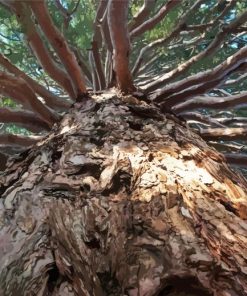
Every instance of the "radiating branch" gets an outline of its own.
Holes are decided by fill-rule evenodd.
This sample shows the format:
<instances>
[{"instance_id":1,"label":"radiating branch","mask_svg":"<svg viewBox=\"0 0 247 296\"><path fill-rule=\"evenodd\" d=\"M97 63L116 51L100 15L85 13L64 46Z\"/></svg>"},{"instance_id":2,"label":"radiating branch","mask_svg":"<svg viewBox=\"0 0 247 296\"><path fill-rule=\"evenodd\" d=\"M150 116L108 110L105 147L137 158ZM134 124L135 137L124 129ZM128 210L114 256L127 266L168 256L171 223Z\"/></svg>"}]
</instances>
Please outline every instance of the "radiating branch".
<instances>
[{"instance_id":1,"label":"radiating branch","mask_svg":"<svg viewBox=\"0 0 247 296\"><path fill-rule=\"evenodd\" d=\"M32 110L37 113L40 117L42 119L51 127L55 122L59 120L59 116L54 113L40 101L38 99L33 91L30 86L26 83L24 79L15 77L9 74L0 71L0 93L6 96L8 96L20 103L25 107Z\"/></svg>"},{"instance_id":2,"label":"radiating branch","mask_svg":"<svg viewBox=\"0 0 247 296\"><path fill-rule=\"evenodd\" d=\"M178 67L171 71L161 76L160 78L144 87L145 92L150 92L178 77L182 74L186 72L192 65L196 63L203 58L208 57L214 53L219 47L225 39L225 37L231 33L243 23L246 21L247 17L247 11L245 11L233 21L227 25L221 28L220 30L208 47L206 49L195 55L185 62L179 65L178 66Z\"/></svg>"},{"instance_id":3,"label":"radiating branch","mask_svg":"<svg viewBox=\"0 0 247 296\"><path fill-rule=\"evenodd\" d=\"M187 110L192 110L200 108L217 109L223 109L232 108L238 106L247 106L247 91L235 95L224 97L218 97L208 96L196 97L192 99L186 101L173 107L174 112L179 113L183 112Z\"/></svg>"},{"instance_id":4,"label":"radiating branch","mask_svg":"<svg viewBox=\"0 0 247 296\"><path fill-rule=\"evenodd\" d=\"M71 98L75 98L76 95L74 91L70 80L66 72L55 63L54 60L50 54L38 32L36 29L36 26L31 17L32 13L28 6L23 2L17 0L12 3L11 1L11 7L15 12L18 20L22 26L26 35L27 40L34 54L37 58L40 63L49 76L57 82L60 86L64 88Z\"/></svg>"},{"instance_id":5,"label":"radiating branch","mask_svg":"<svg viewBox=\"0 0 247 296\"><path fill-rule=\"evenodd\" d=\"M130 37L131 39L140 35L149 30L153 29L171 10L179 4L181 3L181 0L168 0L168 2L164 4L154 16L148 20L144 22L130 32Z\"/></svg>"},{"instance_id":6,"label":"radiating branch","mask_svg":"<svg viewBox=\"0 0 247 296\"><path fill-rule=\"evenodd\" d=\"M46 130L50 130L49 126L34 113L33 112L25 111L18 111L12 110L8 108L0 108L0 122L5 123L13 123L21 126L24 127L32 132L38 132Z\"/></svg>"},{"instance_id":7,"label":"radiating branch","mask_svg":"<svg viewBox=\"0 0 247 296\"><path fill-rule=\"evenodd\" d=\"M128 1L110 0L108 9L108 23L110 31L110 34L113 46L113 67L116 74L118 86L122 92L128 93L134 90L135 88L133 84L132 77L129 68L130 41L129 40L127 24L128 10Z\"/></svg>"},{"instance_id":8,"label":"radiating branch","mask_svg":"<svg viewBox=\"0 0 247 296\"><path fill-rule=\"evenodd\" d=\"M35 1L28 2L32 9L39 24L47 39L53 47L59 58L61 62L64 66L71 80L76 96L79 97L86 93L86 87L84 77L78 64L76 58L74 54L70 49L64 37L58 30L54 25L50 15L45 4L45 0Z\"/></svg>"},{"instance_id":9,"label":"radiating branch","mask_svg":"<svg viewBox=\"0 0 247 296\"><path fill-rule=\"evenodd\" d=\"M41 85L30 77L24 72L22 71L10 62L5 56L0 53L0 64L9 72L18 77L24 79L31 88L32 88L34 92L41 96L44 100L47 106L53 109L64 110L68 109L69 108L71 104L70 103L66 101L61 99L54 94L49 91L42 85Z\"/></svg>"},{"instance_id":10,"label":"radiating branch","mask_svg":"<svg viewBox=\"0 0 247 296\"><path fill-rule=\"evenodd\" d=\"M153 7L154 7L156 0L144 0L144 2L141 8L140 9L129 23L128 27L130 32L137 28L138 27L142 24L144 23L144 22L150 14Z\"/></svg>"},{"instance_id":11,"label":"radiating branch","mask_svg":"<svg viewBox=\"0 0 247 296\"><path fill-rule=\"evenodd\" d=\"M2 147L10 145L17 146L25 147L29 147L35 144L43 138L42 136L25 136L10 134L0 134L0 146Z\"/></svg>"},{"instance_id":12,"label":"radiating branch","mask_svg":"<svg viewBox=\"0 0 247 296\"><path fill-rule=\"evenodd\" d=\"M246 140L247 138L247 128L209 128L205 129L201 129L200 132L201 137L206 140L216 140L214 139L223 140L227 140L225 141L232 140Z\"/></svg>"},{"instance_id":13,"label":"radiating branch","mask_svg":"<svg viewBox=\"0 0 247 296\"><path fill-rule=\"evenodd\" d=\"M175 99L173 100L176 101L176 94L185 89L193 86L197 84L209 82L209 81L222 79L222 81L225 81L226 77L233 73L238 72L243 70L243 68L247 68L247 61L246 63L247 55L247 45L231 56L227 58L224 62L217 66L212 69L195 74L185 78L179 81L166 86L166 87L160 89L152 95L152 99L156 102L160 102L171 96ZM193 91L191 91L190 95L193 95Z\"/></svg>"}]
</instances>

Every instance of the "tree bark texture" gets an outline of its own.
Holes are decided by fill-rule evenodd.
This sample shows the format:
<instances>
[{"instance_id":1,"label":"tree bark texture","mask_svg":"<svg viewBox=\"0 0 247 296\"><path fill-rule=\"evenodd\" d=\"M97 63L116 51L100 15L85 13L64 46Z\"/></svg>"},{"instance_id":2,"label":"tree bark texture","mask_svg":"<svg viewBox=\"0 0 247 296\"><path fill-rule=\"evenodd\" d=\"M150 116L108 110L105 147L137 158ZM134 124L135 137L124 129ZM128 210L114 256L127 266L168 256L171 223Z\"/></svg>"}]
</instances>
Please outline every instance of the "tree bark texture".
<instances>
[{"instance_id":1,"label":"tree bark texture","mask_svg":"<svg viewBox=\"0 0 247 296\"><path fill-rule=\"evenodd\" d=\"M15 159L9 160L8 169L0 176L0 295L6 296L39 295L63 295L112 296L190 295L244 296L247 292L247 215L246 180L228 168L222 155L205 143L201 138L182 123L176 122L153 107L130 96L120 98L115 95L105 94L83 104L77 103L50 134L31 149L21 154Z\"/></svg>"}]
</instances>

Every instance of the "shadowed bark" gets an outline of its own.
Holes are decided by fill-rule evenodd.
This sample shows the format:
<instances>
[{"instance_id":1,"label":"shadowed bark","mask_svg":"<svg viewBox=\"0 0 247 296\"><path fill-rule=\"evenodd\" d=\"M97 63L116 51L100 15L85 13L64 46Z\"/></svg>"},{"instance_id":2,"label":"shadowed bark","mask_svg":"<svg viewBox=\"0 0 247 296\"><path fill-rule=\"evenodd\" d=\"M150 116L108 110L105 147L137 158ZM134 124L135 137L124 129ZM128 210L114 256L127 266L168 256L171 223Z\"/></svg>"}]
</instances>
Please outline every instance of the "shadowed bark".
<instances>
[{"instance_id":1,"label":"shadowed bark","mask_svg":"<svg viewBox=\"0 0 247 296\"><path fill-rule=\"evenodd\" d=\"M246 220L247 216L246 181L227 167L223 156L210 147L196 134L162 114L155 108L130 97L118 98L109 96L100 102L88 101L88 107L80 105L64 117L59 127L42 144L14 159L0 179L0 226L2 239L0 243L0 283L1 295L16 296L28 295L29 291L37 295L57 295L117 296L122 295L141 296L170 295L215 295L220 296L233 295L244 296L247 292L246 267Z\"/></svg>"}]
</instances>

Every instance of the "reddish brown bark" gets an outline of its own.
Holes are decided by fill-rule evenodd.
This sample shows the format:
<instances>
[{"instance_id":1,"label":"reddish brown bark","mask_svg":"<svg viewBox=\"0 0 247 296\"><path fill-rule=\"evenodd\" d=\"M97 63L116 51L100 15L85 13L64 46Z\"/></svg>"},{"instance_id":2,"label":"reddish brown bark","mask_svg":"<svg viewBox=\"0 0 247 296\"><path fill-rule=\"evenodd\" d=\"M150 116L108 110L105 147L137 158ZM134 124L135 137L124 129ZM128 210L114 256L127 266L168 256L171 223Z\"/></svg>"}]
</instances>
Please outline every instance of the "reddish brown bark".
<instances>
[{"instance_id":1,"label":"reddish brown bark","mask_svg":"<svg viewBox=\"0 0 247 296\"><path fill-rule=\"evenodd\" d=\"M25 107L32 110L37 113L40 117L42 119L51 127L55 122L59 120L59 116L52 111L48 108L40 101L38 99L33 91L25 81L21 78L17 78L11 75L4 72L0 72L0 93L4 95L8 96L20 103Z\"/></svg>"},{"instance_id":2,"label":"reddish brown bark","mask_svg":"<svg viewBox=\"0 0 247 296\"><path fill-rule=\"evenodd\" d=\"M128 1L110 0L108 8L108 24L110 32L111 39L113 46L113 67L116 74L118 86L122 92L127 93L133 91L135 88L133 84L132 77L129 68L129 64L130 44L129 40L127 24L128 8Z\"/></svg>"},{"instance_id":3,"label":"reddish brown bark","mask_svg":"<svg viewBox=\"0 0 247 296\"><path fill-rule=\"evenodd\" d=\"M27 83L33 90L33 91L41 96L44 100L47 106L54 109L60 109L64 110L69 108L71 104L70 102L63 100L54 94L49 91L42 85L38 83L33 79L30 77L25 73L19 69L14 65L4 56L0 53L0 64L11 73L20 78L24 79Z\"/></svg>"},{"instance_id":4,"label":"reddish brown bark","mask_svg":"<svg viewBox=\"0 0 247 296\"><path fill-rule=\"evenodd\" d=\"M0 250L0 287L2 295L15 295L22 296L33 293L37 295L102 296L113 295L149 296L164 295L209 296L247 295L246 266L246 220L247 216L246 183L242 177L228 168L223 156L210 147L195 133L160 114L159 110L143 103L136 105L129 97L117 99L115 93L112 99L99 102L88 111L76 109L66 116L57 130L45 141L12 162L0 178L0 229L1 233ZM148 116L142 117L135 113L139 107Z\"/></svg>"},{"instance_id":5,"label":"reddish brown bark","mask_svg":"<svg viewBox=\"0 0 247 296\"><path fill-rule=\"evenodd\" d=\"M83 76L80 68L77 62L74 53L70 49L66 41L63 36L56 28L53 23L46 6L44 0L39 1L33 1L29 2L29 6L30 5L40 26L46 37L49 41L53 47L55 51L59 57L61 62L64 66L71 80L72 86L73 84L74 91L77 97L82 95L86 93L86 88L84 80L84 76Z\"/></svg>"},{"instance_id":6,"label":"reddish brown bark","mask_svg":"<svg viewBox=\"0 0 247 296\"><path fill-rule=\"evenodd\" d=\"M156 0L146 0L142 1L144 2L142 6L138 12L134 15L132 20L130 22L128 26L130 32L132 31L144 23L144 22L150 14L153 7L154 7Z\"/></svg>"},{"instance_id":7,"label":"reddish brown bark","mask_svg":"<svg viewBox=\"0 0 247 296\"><path fill-rule=\"evenodd\" d=\"M147 31L152 29L153 28L175 7L181 3L181 0L168 0L168 2L164 4L154 16L148 20L144 22L130 32L130 37L131 39L140 35Z\"/></svg>"},{"instance_id":8,"label":"reddish brown bark","mask_svg":"<svg viewBox=\"0 0 247 296\"><path fill-rule=\"evenodd\" d=\"M18 20L23 27L27 40L35 55L42 66L49 76L53 79L62 87L67 91L71 98L75 99L76 95L74 91L70 80L66 72L57 65L54 61L45 45L36 28L36 26L31 17L32 14L31 11L27 5L26 6L27 2L14 1L11 5L15 12Z\"/></svg>"}]
</instances>

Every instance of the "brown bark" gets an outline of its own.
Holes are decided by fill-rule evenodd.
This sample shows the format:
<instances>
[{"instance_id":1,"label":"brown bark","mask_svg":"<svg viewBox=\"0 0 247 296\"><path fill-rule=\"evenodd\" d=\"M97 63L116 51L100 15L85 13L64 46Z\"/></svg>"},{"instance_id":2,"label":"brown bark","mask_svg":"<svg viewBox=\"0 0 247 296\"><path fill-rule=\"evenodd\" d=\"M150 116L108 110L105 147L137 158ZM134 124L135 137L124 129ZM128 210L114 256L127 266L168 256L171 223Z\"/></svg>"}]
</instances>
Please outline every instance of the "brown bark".
<instances>
[{"instance_id":1,"label":"brown bark","mask_svg":"<svg viewBox=\"0 0 247 296\"><path fill-rule=\"evenodd\" d=\"M86 88L83 75L79 66L77 62L74 53L70 49L65 39L61 33L57 30L53 23L44 1L42 0L40 1L33 1L29 2L29 3L42 30L57 54L61 62L64 66L71 80L76 96L79 97L86 93Z\"/></svg>"},{"instance_id":2,"label":"brown bark","mask_svg":"<svg viewBox=\"0 0 247 296\"><path fill-rule=\"evenodd\" d=\"M49 91L43 86L38 83L30 77L25 73L19 69L8 60L5 56L0 53L0 64L11 73L20 78L24 79L27 83L33 90L36 93L41 96L44 100L47 106L53 109L58 109L64 110L69 108L71 104L70 102L61 99Z\"/></svg>"},{"instance_id":3,"label":"brown bark","mask_svg":"<svg viewBox=\"0 0 247 296\"><path fill-rule=\"evenodd\" d=\"M66 115L57 131L52 133L47 141L15 159L0 178L0 283L1 295L56 295L117 296L121 295L144 296L171 295L210 296L247 295L246 262L246 220L247 216L246 181L239 175L228 168L223 156L210 147L195 133L160 114L158 109L141 102L136 105L130 97L117 99L114 93L111 99L92 103L91 108L77 109Z\"/></svg>"},{"instance_id":4,"label":"brown bark","mask_svg":"<svg viewBox=\"0 0 247 296\"><path fill-rule=\"evenodd\" d=\"M21 126L24 127L33 132L38 132L46 130L50 130L50 127L34 113L33 112L25 111L17 111L6 108L0 108L0 122L5 123L13 123Z\"/></svg>"},{"instance_id":5,"label":"brown bark","mask_svg":"<svg viewBox=\"0 0 247 296\"><path fill-rule=\"evenodd\" d=\"M140 35L149 30L153 29L172 9L181 3L181 0L168 0L168 2L164 4L154 16L148 20L144 22L130 32L130 37L131 39Z\"/></svg>"},{"instance_id":6,"label":"brown bark","mask_svg":"<svg viewBox=\"0 0 247 296\"><path fill-rule=\"evenodd\" d=\"M133 84L132 77L129 68L129 64L130 44L129 40L127 24L128 8L128 1L110 0L108 8L108 24L110 32L111 39L113 47L113 68L116 74L118 86L122 92L127 93L133 91L135 88Z\"/></svg>"},{"instance_id":7,"label":"brown bark","mask_svg":"<svg viewBox=\"0 0 247 296\"><path fill-rule=\"evenodd\" d=\"M8 96L20 103L25 107L32 110L38 114L42 120L43 120L51 127L55 122L59 120L59 116L47 107L38 99L33 91L25 81L21 78L17 78L9 74L0 71L0 93L4 95Z\"/></svg>"},{"instance_id":8,"label":"brown bark","mask_svg":"<svg viewBox=\"0 0 247 296\"><path fill-rule=\"evenodd\" d=\"M22 26L24 30L26 38L34 54L37 58L40 63L49 76L55 81L63 88L67 91L71 98L75 99L76 94L75 94L70 80L66 72L57 65L54 61L45 45L36 28L36 26L31 17L31 11L25 2L15 1L10 3L12 8L15 12L18 20Z\"/></svg>"}]
</instances>

